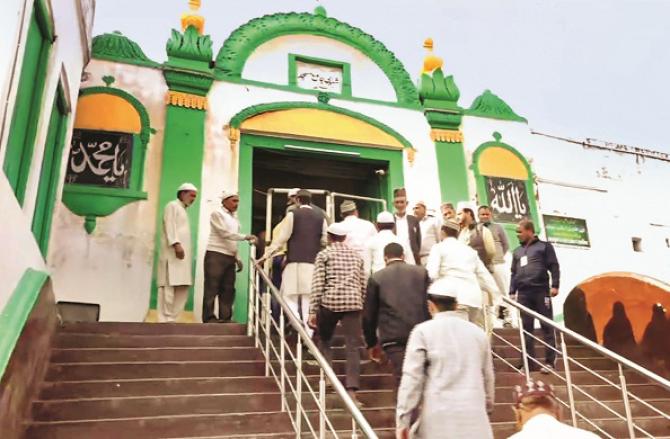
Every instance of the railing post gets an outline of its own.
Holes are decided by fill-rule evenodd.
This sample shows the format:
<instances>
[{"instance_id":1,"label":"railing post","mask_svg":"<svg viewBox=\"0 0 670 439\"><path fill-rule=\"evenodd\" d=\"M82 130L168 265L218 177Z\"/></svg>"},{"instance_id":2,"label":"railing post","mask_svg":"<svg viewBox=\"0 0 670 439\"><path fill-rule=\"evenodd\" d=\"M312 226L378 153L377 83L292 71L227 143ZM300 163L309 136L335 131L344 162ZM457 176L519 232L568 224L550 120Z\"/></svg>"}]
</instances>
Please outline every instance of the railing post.
<instances>
[{"instance_id":1,"label":"railing post","mask_svg":"<svg viewBox=\"0 0 670 439\"><path fill-rule=\"evenodd\" d=\"M319 439L325 439L325 427L326 395L326 389L324 373L323 369L320 369L319 388L319 400L320 404L319 417Z\"/></svg>"},{"instance_id":2,"label":"railing post","mask_svg":"<svg viewBox=\"0 0 670 439\"><path fill-rule=\"evenodd\" d=\"M260 303L260 288L257 283L254 288L253 296L254 310L254 320L255 344L255 348L260 348L260 336L259 332L260 328L260 319L261 315L259 307ZM256 270L256 280L260 277Z\"/></svg>"},{"instance_id":3,"label":"railing post","mask_svg":"<svg viewBox=\"0 0 670 439\"><path fill-rule=\"evenodd\" d=\"M248 293L248 304L247 327L247 336L253 336L253 309L254 297L257 286L257 278L256 269L254 264L254 260L252 255L255 255L255 246L251 244L250 249L249 266L248 268L249 272L249 276L248 280L249 284Z\"/></svg>"},{"instance_id":4,"label":"railing post","mask_svg":"<svg viewBox=\"0 0 670 439\"><path fill-rule=\"evenodd\" d=\"M565 340L564 333L560 331L560 340L562 348L562 353L564 365L564 369L566 377L566 382L571 413L572 423L573 427L577 427L577 420L576 409L572 385L571 373L568 355L567 346Z\"/></svg>"},{"instance_id":5,"label":"railing post","mask_svg":"<svg viewBox=\"0 0 670 439\"><path fill-rule=\"evenodd\" d=\"M286 406L285 383L286 377L286 364L285 347L286 343L285 334L285 325L284 312L281 308L279 317L280 321L280 330L279 339L281 344L280 347L281 375L280 380L280 387L282 406L282 411L286 411L287 407Z\"/></svg>"},{"instance_id":6,"label":"railing post","mask_svg":"<svg viewBox=\"0 0 670 439\"><path fill-rule=\"evenodd\" d=\"M633 439L635 438L635 429L632 417L632 413L629 399L627 389L626 381L621 363L618 363L619 376L622 393L628 429L630 438Z\"/></svg>"},{"instance_id":7,"label":"railing post","mask_svg":"<svg viewBox=\"0 0 670 439\"><path fill-rule=\"evenodd\" d=\"M265 349L266 353L265 376L267 377L270 373L270 356L271 328L270 298L270 294L264 294L263 299L265 334Z\"/></svg>"},{"instance_id":8,"label":"railing post","mask_svg":"<svg viewBox=\"0 0 670 439\"><path fill-rule=\"evenodd\" d=\"M530 380L530 376L529 363L527 353L524 333L522 317L520 311L517 315L517 321L519 330L520 338L521 349L522 361L524 369L524 373L527 381Z\"/></svg>"},{"instance_id":9,"label":"railing post","mask_svg":"<svg viewBox=\"0 0 670 439\"><path fill-rule=\"evenodd\" d=\"M296 347L296 411L295 415L296 417L295 421L296 429L296 436L298 439L301 435L302 419L301 420L302 414L301 412L302 406L302 345L301 338L298 336Z\"/></svg>"}]
</instances>

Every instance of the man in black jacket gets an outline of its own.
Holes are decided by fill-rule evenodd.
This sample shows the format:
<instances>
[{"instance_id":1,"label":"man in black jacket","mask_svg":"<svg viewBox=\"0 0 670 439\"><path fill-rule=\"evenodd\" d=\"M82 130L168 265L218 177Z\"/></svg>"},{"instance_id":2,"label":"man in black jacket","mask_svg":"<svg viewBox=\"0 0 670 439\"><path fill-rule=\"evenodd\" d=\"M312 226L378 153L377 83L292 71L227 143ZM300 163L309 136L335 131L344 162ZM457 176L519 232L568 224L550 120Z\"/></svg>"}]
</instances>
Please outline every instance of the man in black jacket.
<instances>
[{"instance_id":1,"label":"man in black jacket","mask_svg":"<svg viewBox=\"0 0 670 439\"><path fill-rule=\"evenodd\" d=\"M381 345L392 365L397 386L400 381L406 343L414 326L430 318L427 305L427 292L430 281L427 271L422 267L405 263L403 248L399 243L390 243L384 249L385 268L373 274L368 281L367 291L363 314L364 335L371 360L379 361L380 354L378 345ZM376 334L379 328L379 340Z\"/></svg>"},{"instance_id":2,"label":"man in black jacket","mask_svg":"<svg viewBox=\"0 0 670 439\"><path fill-rule=\"evenodd\" d=\"M529 220L523 220L518 224L516 232L521 245L514 251L511 272L510 294L522 305L549 319L553 319L551 298L558 294L560 275L560 270L555 251L551 243L540 240L535 233L534 223ZM522 314L522 320L526 349L529 357L528 366L531 371L540 368L535 361L534 338L529 335L534 329L535 318L531 316ZM541 370L542 373L549 373L549 368L553 369L556 355L555 350L555 335L552 327L541 322L541 326L545 343L551 347L546 346L545 365Z\"/></svg>"},{"instance_id":3,"label":"man in black jacket","mask_svg":"<svg viewBox=\"0 0 670 439\"><path fill-rule=\"evenodd\" d=\"M408 203L405 188L399 188L394 190L394 202L395 212L394 216L395 220L397 237L411 249L411 254L405 255L405 261L410 264L421 265L420 252L422 241L421 229L419 220L414 216L407 213L407 207Z\"/></svg>"}]
</instances>

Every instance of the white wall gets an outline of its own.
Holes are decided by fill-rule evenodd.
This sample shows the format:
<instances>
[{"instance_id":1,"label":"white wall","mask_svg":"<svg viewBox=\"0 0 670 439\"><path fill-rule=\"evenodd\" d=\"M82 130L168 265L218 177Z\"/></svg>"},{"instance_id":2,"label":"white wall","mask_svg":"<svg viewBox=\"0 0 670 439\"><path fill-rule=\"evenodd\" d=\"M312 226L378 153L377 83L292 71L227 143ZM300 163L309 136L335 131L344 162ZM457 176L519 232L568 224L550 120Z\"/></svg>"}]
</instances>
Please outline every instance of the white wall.
<instances>
[{"instance_id":1,"label":"white wall","mask_svg":"<svg viewBox=\"0 0 670 439\"><path fill-rule=\"evenodd\" d=\"M58 82L62 81L69 100L75 102L78 91L78 84L86 49L82 44L80 20L75 2L53 2L53 18L57 40L52 46L49 58L41 113L38 124L30 171L27 182L24 203L22 208L18 203L4 173L0 171L0 209L2 213L3 227L0 231L0 240L3 244L3 250L0 254L0 309L4 306L27 267L44 271L45 264L32 234L31 229L45 142L53 102ZM5 120L3 137L0 141L0 165L4 159L8 133L17 91L20 68L16 69L14 78L9 89L11 65L16 62L18 67L22 64L24 51L20 49L17 59L13 58L13 46L19 41L22 47L25 43L28 23L32 12L32 2L28 2L28 9L24 15L23 29L21 35L17 35L22 1L11 0L3 3L3 18L10 20L3 29L3 42L0 46L0 73L2 73L3 99L8 98L7 107L0 107L0 114Z\"/></svg>"},{"instance_id":2,"label":"white wall","mask_svg":"<svg viewBox=\"0 0 670 439\"><path fill-rule=\"evenodd\" d=\"M662 191L664 182L670 181L670 163L626 154L589 148L576 144L532 134L526 124L465 116L463 123L466 149L470 155L480 144L493 140L492 133L497 130L502 136L501 141L514 147L526 157L538 179L539 213L561 215L586 219L591 243L590 250L555 245L561 267L561 294L554 304L562 307L562 302L569 291L582 281L594 275L612 271L629 271L657 278L666 282L670 281L670 251L664 239L670 238L670 205L664 202ZM643 252L633 252L631 237L641 237ZM567 185L583 186L585 188L574 188ZM474 197L474 187L470 190Z\"/></svg>"},{"instance_id":3,"label":"white wall","mask_svg":"<svg viewBox=\"0 0 670 439\"><path fill-rule=\"evenodd\" d=\"M247 60L242 73L242 78L282 85L289 85L288 70L289 54L295 54L341 62L351 63L351 80L352 96L387 101L396 101L396 95L391 83L385 74L367 55L352 47L336 40L326 37L302 34L282 36L262 44L251 54Z\"/></svg>"},{"instance_id":4,"label":"white wall","mask_svg":"<svg viewBox=\"0 0 670 439\"><path fill-rule=\"evenodd\" d=\"M151 127L158 131L151 135L146 154L144 180L144 191L148 193L148 199L127 204L109 216L98 218L96 228L90 236L84 229L84 218L74 215L60 200L55 208L48 264L53 276L56 300L96 303L101 305L100 320L142 321L148 311L154 252L154 243L164 128L166 87L161 70L97 60L92 60L86 68L88 79L80 87L103 86L102 76L112 75L116 79L112 86L124 90L134 96L148 109ZM65 166L67 159L66 155L63 161Z\"/></svg>"}]
</instances>

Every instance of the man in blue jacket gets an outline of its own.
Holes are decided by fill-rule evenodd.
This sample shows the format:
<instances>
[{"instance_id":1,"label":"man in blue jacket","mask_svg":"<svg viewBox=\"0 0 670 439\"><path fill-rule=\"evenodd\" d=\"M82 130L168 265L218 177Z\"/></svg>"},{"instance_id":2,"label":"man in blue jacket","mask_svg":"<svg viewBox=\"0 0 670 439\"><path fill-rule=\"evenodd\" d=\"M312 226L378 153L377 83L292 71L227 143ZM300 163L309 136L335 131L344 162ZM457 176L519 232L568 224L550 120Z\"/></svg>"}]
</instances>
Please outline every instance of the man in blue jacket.
<instances>
[{"instance_id":1,"label":"man in blue jacket","mask_svg":"<svg viewBox=\"0 0 670 439\"><path fill-rule=\"evenodd\" d=\"M516 233L521 245L514 251L511 272L510 294L522 305L549 319L553 319L551 298L558 295L560 273L559 264L553 246L548 242L542 241L536 236L533 222L529 220L522 220L517 227ZM530 334L534 331L535 318L522 314L522 323L525 333L524 337L527 352L529 357L528 366L531 372L540 368L535 360L534 339ZM544 340L549 347L545 346L546 350L544 367L541 368L542 373L549 373L549 368L553 369L556 357L555 346L555 335L552 327L540 322Z\"/></svg>"}]
</instances>

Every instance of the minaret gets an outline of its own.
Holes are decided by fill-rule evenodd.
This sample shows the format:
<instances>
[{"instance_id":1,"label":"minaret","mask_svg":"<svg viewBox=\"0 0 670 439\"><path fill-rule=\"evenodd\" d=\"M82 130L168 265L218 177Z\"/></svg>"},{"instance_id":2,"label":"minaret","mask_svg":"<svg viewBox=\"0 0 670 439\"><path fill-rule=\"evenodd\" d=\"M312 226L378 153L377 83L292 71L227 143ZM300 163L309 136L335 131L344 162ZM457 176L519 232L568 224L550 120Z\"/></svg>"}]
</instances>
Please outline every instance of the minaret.
<instances>
[{"instance_id":1,"label":"minaret","mask_svg":"<svg viewBox=\"0 0 670 439\"><path fill-rule=\"evenodd\" d=\"M426 38L423 46L426 50L421 76L418 85L419 95L424 108L424 113L431 128L430 135L435 144L442 200L454 203L469 199L468 180L462 133L460 129L463 111L458 104L460 92L451 75L445 77L443 70L444 60L433 53L434 44L432 38Z\"/></svg>"}]
</instances>

